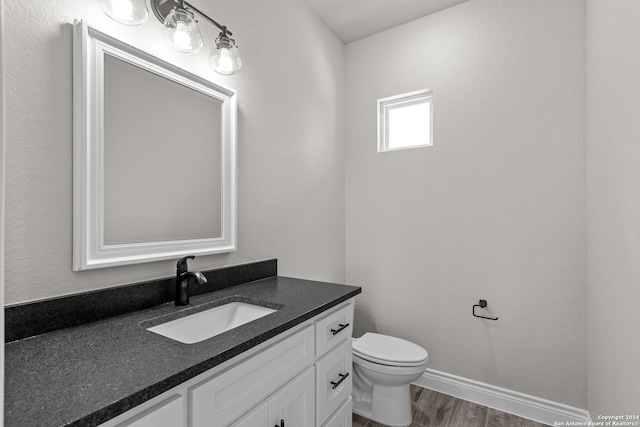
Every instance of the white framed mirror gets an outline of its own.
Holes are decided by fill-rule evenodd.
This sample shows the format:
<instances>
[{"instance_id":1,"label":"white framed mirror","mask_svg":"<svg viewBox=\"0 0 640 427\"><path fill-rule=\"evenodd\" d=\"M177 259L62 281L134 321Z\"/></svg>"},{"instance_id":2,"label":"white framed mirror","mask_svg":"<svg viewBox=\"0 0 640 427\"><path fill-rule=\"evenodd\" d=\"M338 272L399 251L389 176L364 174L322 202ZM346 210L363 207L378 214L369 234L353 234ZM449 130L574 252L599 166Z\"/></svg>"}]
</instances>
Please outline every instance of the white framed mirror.
<instances>
[{"instance_id":1,"label":"white framed mirror","mask_svg":"<svg viewBox=\"0 0 640 427\"><path fill-rule=\"evenodd\" d=\"M76 271L178 258L187 255L202 255L236 251L236 137L237 103L235 91L216 84L131 46L80 21L74 21L74 74L73 267Z\"/></svg>"}]
</instances>

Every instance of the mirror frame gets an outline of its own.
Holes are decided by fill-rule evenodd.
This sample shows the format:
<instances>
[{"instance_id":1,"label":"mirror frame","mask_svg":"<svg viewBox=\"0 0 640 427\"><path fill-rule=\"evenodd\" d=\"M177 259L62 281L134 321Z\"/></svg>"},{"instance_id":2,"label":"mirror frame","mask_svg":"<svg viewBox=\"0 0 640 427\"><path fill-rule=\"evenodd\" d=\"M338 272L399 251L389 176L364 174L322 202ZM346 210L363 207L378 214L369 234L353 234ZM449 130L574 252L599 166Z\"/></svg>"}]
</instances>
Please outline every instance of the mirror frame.
<instances>
[{"instance_id":1,"label":"mirror frame","mask_svg":"<svg viewBox=\"0 0 640 427\"><path fill-rule=\"evenodd\" d=\"M179 258L186 255L205 255L236 251L236 175L237 95L234 90L216 84L125 43L90 26L86 22L77 20L74 23L73 62L74 112L73 149L73 270L77 271ZM217 99L222 102L221 127L221 170L221 237L209 238L110 245L104 245L103 131L104 127L103 104L104 54L110 55L187 87Z\"/></svg>"}]
</instances>

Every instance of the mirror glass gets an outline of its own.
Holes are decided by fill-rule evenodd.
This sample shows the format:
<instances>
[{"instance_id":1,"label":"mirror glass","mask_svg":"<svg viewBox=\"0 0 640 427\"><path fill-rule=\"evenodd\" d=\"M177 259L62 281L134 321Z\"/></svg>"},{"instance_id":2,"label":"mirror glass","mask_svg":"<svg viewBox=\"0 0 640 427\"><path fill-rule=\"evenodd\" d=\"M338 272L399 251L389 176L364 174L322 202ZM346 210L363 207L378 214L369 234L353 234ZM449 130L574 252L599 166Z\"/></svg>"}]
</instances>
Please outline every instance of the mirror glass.
<instances>
[{"instance_id":1,"label":"mirror glass","mask_svg":"<svg viewBox=\"0 0 640 427\"><path fill-rule=\"evenodd\" d=\"M221 237L220 161L221 147L221 101L109 55L104 56L104 241L105 245Z\"/></svg>"},{"instance_id":2,"label":"mirror glass","mask_svg":"<svg viewBox=\"0 0 640 427\"><path fill-rule=\"evenodd\" d=\"M235 145L236 95L234 91L212 83L117 40L78 21L74 33L74 271L174 258L189 254L198 255L235 251Z\"/></svg>"}]
</instances>

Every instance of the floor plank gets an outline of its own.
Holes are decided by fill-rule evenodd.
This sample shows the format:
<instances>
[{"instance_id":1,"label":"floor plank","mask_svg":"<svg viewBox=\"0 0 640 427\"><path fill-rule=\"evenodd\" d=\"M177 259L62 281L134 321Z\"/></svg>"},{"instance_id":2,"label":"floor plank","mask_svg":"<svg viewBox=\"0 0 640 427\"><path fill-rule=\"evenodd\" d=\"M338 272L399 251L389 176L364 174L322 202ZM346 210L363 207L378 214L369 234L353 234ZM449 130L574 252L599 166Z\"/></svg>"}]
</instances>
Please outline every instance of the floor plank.
<instances>
[{"instance_id":1,"label":"floor plank","mask_svg":"<svg viewBox=\"0 0 640 427\"><path fill-rule=\"evenodd\" d=\"M352 427L366 427L369 420L363 417L356 414L353 414L352 421Z\"/></svg>"},{"instance_id":2,"label":"floor plank","mask_svg":"<svg viewBox=\"0 0 640 427\"><path fill-rule=\"evenodd\" d=\"M452 410L456 399L450 396L426 389L425 388L416 403L414 414L413 422L423 427L435 427L446 426L451 416Z\"/></svg>"},{"instance_id":3,"label":"floor plank","mask_svg":"<svg viewBox=\"0 0 640 427\"><path fill-rule=\"evenodd\" d=\"M546 427L546 425L511 414L499 411L495 409L489 408L487 416L487 420L486 427L510 427L514 426L521 427Z\"/></svg>"},{"instance_id":4,"label":"floor plank","mask_svg":"<svg viewBox=\"0 0 640 427\"><path fill-rule=\"evenodd\" d=\"M455 399L455 401L448 427L485 427L487 418L488 408L484 406L463 400L459 399Z\"/></svg>"},{"instance_id":5,"label":"floor plank","mask_svg":"<svg viewBox=\"0 0 640 427\"><path fill-rule=\"evenodd\" d=\"M413 422L410 427L548 427L543 424L460 399L417 386L411 384L411 393L413 413ZM353 414L353 427L388 427L355 414Z\"/></svg>"}]
</instances>

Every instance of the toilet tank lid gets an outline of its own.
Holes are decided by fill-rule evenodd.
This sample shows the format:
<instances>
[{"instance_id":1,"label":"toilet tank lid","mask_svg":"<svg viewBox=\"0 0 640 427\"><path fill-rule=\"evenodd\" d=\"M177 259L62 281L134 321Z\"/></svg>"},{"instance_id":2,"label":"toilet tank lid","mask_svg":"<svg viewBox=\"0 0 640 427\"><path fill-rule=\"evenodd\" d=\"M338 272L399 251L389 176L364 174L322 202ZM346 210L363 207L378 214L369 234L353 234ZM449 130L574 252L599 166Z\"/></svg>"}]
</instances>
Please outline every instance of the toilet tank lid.
<instances>
[{"instance_id":1,"label":"toilet tank lid","mask_svg":"<svg viewBox=\"0 0 640 427\"><path fill-rule=\"evenodd\" d=\"M400 338L374 333L368 332L353 342L353 350L358 353L380 360L392 362L420 362L426 360L428 356L427 350L409 341Z\"/></svg>"}]
</instances>

